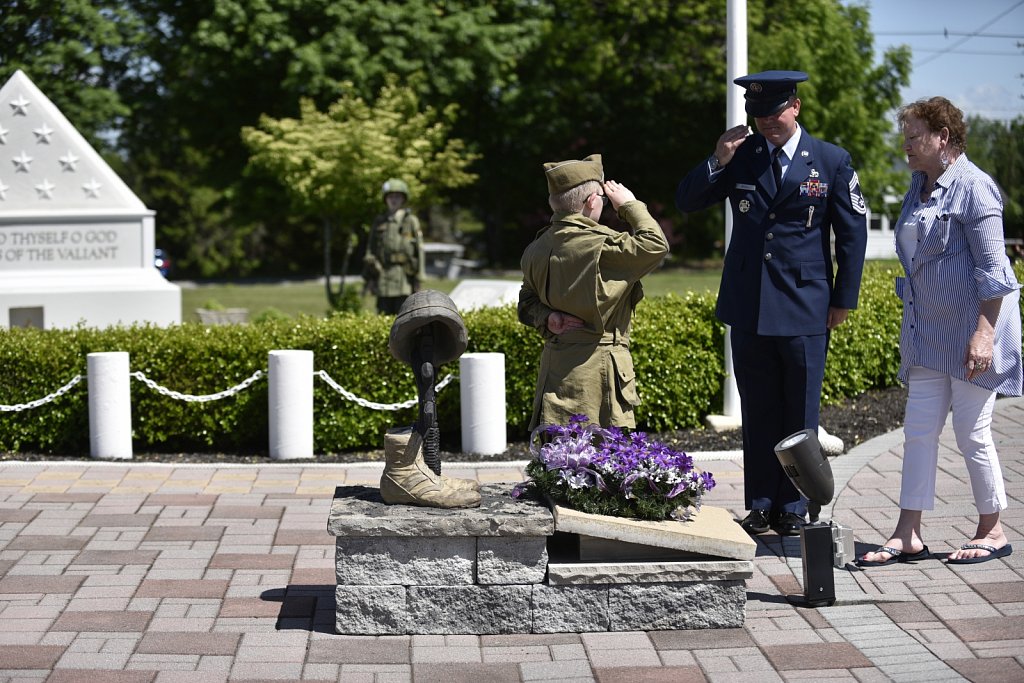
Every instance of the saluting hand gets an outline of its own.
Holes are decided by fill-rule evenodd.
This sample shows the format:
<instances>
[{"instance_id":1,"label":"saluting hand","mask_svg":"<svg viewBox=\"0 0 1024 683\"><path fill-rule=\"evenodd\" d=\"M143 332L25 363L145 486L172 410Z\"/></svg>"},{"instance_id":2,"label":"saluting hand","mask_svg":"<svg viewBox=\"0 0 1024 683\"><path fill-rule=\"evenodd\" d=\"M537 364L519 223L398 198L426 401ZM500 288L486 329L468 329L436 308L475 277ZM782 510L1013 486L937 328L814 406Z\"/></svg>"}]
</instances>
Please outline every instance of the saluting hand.
<instances>
[{"instance_id":1,"label":"saluting hand","mask_svg":"<svg viewBox=\"0 0 1024 683\"><path fill-rule=\"evenodd\" d=\"M730 162L739 146L744 143L749 134L749 127L744 124L729 129L722 134L717 142L715 150L715 156L719 163L722 167Z\"/></svg>"},{"instance_id":2,"label":"saluting hand","mask_svg":"<svg viewBox=\"0 0 1024 683\"><path fill-rule=\"evenodd\" d=\"M632 201L636 199L634 193L625 186L613 180L608 180L603 183L603 188L611 203L613 209L617 211L622 204Z\"/></svg>"}]
</instances>

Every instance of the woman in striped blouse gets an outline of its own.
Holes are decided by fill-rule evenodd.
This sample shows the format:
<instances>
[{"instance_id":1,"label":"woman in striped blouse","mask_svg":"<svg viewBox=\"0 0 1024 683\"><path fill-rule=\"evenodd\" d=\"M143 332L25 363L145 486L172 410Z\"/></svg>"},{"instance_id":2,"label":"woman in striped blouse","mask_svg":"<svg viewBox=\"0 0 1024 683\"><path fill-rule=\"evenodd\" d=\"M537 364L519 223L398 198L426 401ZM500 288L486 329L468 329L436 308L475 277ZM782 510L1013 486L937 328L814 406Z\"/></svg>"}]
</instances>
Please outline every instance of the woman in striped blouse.
<instances>
[{"instance_id":1,"label":"woman in striped blouse","mask_svg":"<svg viewBox=\"0 0 1024 683\"><path fill-rule=\"evenodd\" d=\"M990 428L995 394L1022 395L1021 330L1018 283L1005 252L1000 192L993 180L966 157L966 128L961 111L945 98L935 97L904 106L898 115L908 161L913 174L896 229L896 247L906 278L897 278L896 289L903 302L899 379L908 386L900 513L895 532L881 548L858 559L860 566L876 566L928 558L930 554L921 537L922 510L933 510L939 437L951 407L957 444L966 462L979 520L974 538L949 554L949 563L963 564L985 562L1012 553L998 516L1007 505L1003 479Z\"/></svg>"}]
</instances>

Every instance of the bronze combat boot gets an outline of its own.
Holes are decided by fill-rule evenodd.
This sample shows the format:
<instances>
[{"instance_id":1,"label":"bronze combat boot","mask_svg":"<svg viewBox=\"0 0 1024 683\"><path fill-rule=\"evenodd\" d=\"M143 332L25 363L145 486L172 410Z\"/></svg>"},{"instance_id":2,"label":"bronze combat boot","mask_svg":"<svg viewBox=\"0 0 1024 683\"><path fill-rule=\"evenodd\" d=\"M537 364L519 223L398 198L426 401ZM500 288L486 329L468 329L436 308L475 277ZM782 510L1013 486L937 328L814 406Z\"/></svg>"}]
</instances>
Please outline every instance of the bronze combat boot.
<instances>
[{"instance_id":1,"label":"bronze combat boot","mask_svg":"<svg viewBox=\"0 0 1024 683\"><path fill-rule=\"evenodd\" d=\"M389 430L385 437L385 449L386 465L380 481L381 498L388 504L406 504L442 508L477 507L480 503L481 497L476 487L468 488L469 480L451 479L437 475L427 466L422 457L422 437L416 432L408 428Z\"/></svg>"},{"instance_id":2,"label":"bronze combat boot","mask_svg":"<svg viewBox=\"0 0 1024 683\"><path fill-rule=\"evenodd\" d=\"M454 478L441 474L440 479L447 486L458 490L469 491L478 491L480 487L479 482L473 479ZM386 441L393 439L397 447L404 449L407 448L409 440L415 430L406 427L392 429L387 432ZM427 468L433 476L433 471L429 469L422 457L422 443L418 449L418 457L420 457L421 464ZM417 438L421 438L417 433Z\"/></svg>"}]
</instances>

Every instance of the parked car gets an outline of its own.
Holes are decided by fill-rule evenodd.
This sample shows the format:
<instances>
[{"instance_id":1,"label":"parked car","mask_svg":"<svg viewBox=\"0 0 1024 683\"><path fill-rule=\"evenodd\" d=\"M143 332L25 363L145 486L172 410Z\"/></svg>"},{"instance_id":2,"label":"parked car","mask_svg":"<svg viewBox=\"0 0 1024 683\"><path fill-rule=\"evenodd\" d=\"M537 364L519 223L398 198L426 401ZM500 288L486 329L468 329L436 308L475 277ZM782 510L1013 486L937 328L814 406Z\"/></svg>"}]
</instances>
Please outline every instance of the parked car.
<instances>
[{"instance_id":1,"label":"parked car","mask_svg":"<svg viewBox=\"0 0 1024 683\"><path fill-rule=\"evenodd\" d=\"M163 249L157 248L154 251L154 266L158 269L162 276L167 277L171 269L172 261L168 254Z\"/></svg>"}]
</instances>

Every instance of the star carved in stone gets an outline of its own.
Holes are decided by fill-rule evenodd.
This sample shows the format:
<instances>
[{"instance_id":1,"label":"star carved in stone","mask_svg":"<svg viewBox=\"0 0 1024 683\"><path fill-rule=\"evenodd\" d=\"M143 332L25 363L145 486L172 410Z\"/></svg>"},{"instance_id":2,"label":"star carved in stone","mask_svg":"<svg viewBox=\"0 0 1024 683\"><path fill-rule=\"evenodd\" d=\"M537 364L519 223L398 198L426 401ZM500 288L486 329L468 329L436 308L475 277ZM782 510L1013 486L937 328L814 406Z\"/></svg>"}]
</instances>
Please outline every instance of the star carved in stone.
<instances>
[{"instance_id":1,"label":"star carved in stone","mask_svg":"<svg viewBox=\"0 0 1024 683\"><path fill-rule=\"evenodd\" d=\"M29 166L33 160L33 158L28 156L23 150L20 155L11 159L15 167L15 172L23 172L27 173L30 171Z\"/></svg>"},{"instance_id":2,"label":"star carved in stone","mask_svg":"<svg viewBox=\"0 0 1024 683\"><path fill-rule=\"evenodd\" d=\"M93 178L89 182L82 185L87 197L94 198L99 198L99 190L101 189L102 185Z\"/></svg>"},{"instance_id":3,"label":"star carved in stone","mask_svg":"<svg viewBox=\"0 0 1024 683\"><path fill-rule=\"evenodd\" d=\"M62 167L62 171L69 171L73 172L77 170L76 165L81 160L69 150L66 154L58 159Z\"/></svg>"},{"instance_id":4,"label":"star carved in stone","mask_svg":"<svg viewBox=\"0 0 1024 683\"><path fill-rule=\"evenodd\" d=\"M55 131L49 127L45 122L41 127L33 130L36 137L37 144L50 144L50 138Z\"/></svg>"},{"instance_id":5,"label":"star carved in stone","mask_svg":"<svg viewBox=\"0 0 1024 683\"><path fill-rule=\"evenodd\" d=\"M57 187L46 179L45 178L43 182L34 186L38 194L40 199L52 199L53 190Z\"/></svg>"},{"instance_id":6,"label":"star carved in stone","mask_svg":"<svg viewBox=\"0 0 1024 683\"><path fill-rule=\"evenodd\" d=\"M17 100L13 100L9 103L13 110L13 115L18 116L18 115L27 116L27 108L31 103L29 100L25 99L24 95L20 94Z\"/></svg>"},{"instance_id":7,"label":"star carved in stone","mask_svg":"<svg viewBox=\"0 0 1024 683\"><path fill-rule=\"evenodd\" d=\"M6 137L10 131L6 129L0 124L0 144L6 145Z\"/></svg>"},{"instance_id":8,"label":"star carved in stone","mask_svg":"<svg viewBox=\"0 0 1024 683\"><path fill-rule=\"evenodd\" d=\"M6 192L11 188L6 185L0 180L0 200L6 200Z\"/></svg>"}]
</instances>

